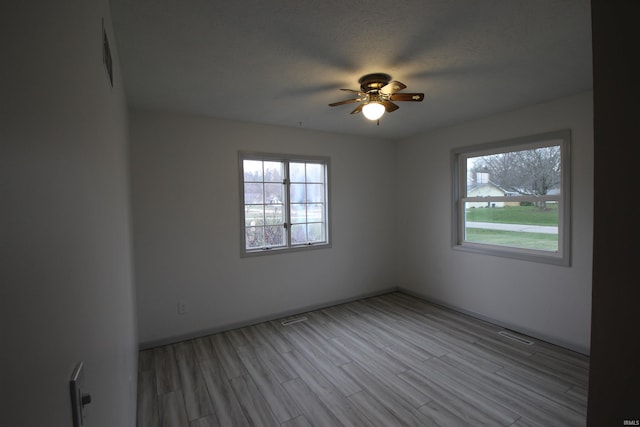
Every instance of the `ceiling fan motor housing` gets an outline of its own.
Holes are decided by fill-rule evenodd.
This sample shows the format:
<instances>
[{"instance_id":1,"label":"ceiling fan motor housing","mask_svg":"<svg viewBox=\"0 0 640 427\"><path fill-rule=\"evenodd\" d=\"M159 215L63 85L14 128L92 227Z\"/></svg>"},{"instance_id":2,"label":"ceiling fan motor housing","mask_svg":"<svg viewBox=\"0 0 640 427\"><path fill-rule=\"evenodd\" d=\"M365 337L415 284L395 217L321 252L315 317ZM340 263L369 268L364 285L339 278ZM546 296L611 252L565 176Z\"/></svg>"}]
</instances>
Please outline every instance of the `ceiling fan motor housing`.
<instances>
[{"instance_id":1,"label":"ceiling fan motor housing","mask_svg":"<svg viewBox=\"0 0 640 427\"><path fill-rule=\"evenodd\" d=\"M359 80L360 86L362 92L367 93L371 91L377 91L386 85L391 81L391 77L387 74L381 73L375 73L362 76Z\"/></svg>"}]
</instances>

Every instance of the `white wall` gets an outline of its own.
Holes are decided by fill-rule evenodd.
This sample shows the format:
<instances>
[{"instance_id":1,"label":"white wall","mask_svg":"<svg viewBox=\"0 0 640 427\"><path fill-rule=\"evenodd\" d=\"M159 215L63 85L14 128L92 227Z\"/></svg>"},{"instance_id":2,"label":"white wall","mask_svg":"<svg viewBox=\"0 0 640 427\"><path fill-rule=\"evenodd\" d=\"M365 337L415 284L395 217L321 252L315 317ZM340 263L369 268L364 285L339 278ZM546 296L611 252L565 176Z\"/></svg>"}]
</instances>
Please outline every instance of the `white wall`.
<instances>
[{"instance_id":1,"label":"white wall","mask_svg":"<svg viewBox=\"0 0 640 427\"><path fill-rule=\"evenodd\" d=\"M2 208L1 213L2 284L1 397L0 424L13 427L72 426L69 380L76 362L85 361L86 389L94 400L87 408L87 426L122 427L135 425L137 341L130 241L127 158L127 118L107 0L70 0L3 3L0 19L2 54L0 107ZM116 67L115 88L109 86L102 62L101 17L106 20Z\"/></svg>"},{"instance_id":2,"label":"white wall","mask_svg":"<svg viewBox=\"0 0 640 427\"><path fill-rule=\"evenodd\" d=\"M591 299L593 172L593 112L592 93L591 92L439 130L403 141L398 147L398 202L402 225L398 230L398 252L397 275L401 287L436 301L486 318L527 333L587 353L589 346ZM451 223L451 152L452 148L535 134L566 128L572 129L572 266L564 267L535 263L452 250Z\"/></svg>"},{"instance_id":3,"label":"white wall","mask_svg":"<svg viewBox=\"0 0 640 427\"><path fill-rule=\"evenodd\" d=\"M145 346L228 327L245 322L378 292L394 287L394 235L395 147L389 142L319 132L226 121L173 113L134 111L131 115L131 156L134 239L140 334L140 342ZM244 258L240 257L240 224L238 150L323 155L331 157L332 247L302 252ZM189 313L180 316L176 310L179 299L187 303Z\"/></svg>"}]
</instances>

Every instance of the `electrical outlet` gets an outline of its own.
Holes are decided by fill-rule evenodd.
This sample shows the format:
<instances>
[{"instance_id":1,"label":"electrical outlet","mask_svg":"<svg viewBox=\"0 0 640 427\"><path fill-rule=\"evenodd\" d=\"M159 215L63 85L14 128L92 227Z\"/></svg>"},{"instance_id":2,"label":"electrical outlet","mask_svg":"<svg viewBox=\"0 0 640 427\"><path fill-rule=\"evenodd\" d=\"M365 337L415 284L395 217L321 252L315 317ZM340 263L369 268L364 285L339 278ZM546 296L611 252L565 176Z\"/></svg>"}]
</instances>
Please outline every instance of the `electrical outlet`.
<instances>
[{"instance_id":1,"label":"electrical outlet","mask_svg":"<svg viewBox=\"0 0 640 427\"><path fill-rule=\"evenodd\" d=\"M188 312L188 308L186 302L181 300L181 301L178 302L178 314L183 315L187 313Z\"/></svg>"}]
</instances>

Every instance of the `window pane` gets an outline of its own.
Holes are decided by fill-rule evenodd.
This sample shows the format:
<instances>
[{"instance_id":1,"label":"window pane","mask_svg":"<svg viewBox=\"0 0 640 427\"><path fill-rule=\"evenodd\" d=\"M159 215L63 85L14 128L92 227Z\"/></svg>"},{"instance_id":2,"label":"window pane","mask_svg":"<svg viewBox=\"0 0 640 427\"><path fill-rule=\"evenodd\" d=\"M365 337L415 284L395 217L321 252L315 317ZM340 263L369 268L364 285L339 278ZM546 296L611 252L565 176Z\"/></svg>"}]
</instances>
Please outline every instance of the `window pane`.
<instances>
[{"instance_id":1,"label":"window pane","mask_svg":"<svg viewBox=\"0 0 640 427\"><path fill-rule=\"evenodd\" d=\"M307 184L306 188L307 190L307 202L312 203L320 203L324 202L324 184Z\"/></svg>"},{"instance_id":2,"label":"window pane","mask_svg":"<svg viewBox=\"0 0 640 427\"><path fill-rule=\"evenodd\" d=\"M314 163L306 163L306 181L309 182L324 183L324 169L323 165Z\"/></svg>"},{"instance_id":3,"label":"window pane","mask_svg":"<svg viewBox=\"0 0 640 427\"><path fill-rule=\"evenodd\" d=\"M281 225L277 226L268 226L264 228L265 242L265 246L270 247L280 246L284 245L284 227Z\"/></svg>"},{"instance_id":4,"label":"window pane","mask_svg":"<svg viewBox=\"0 0 640 427\"><path fill-rule=\"evenodd\" d=\"M289 166L290 174L290 182L306 182L305 175L305 163L296 163L292 162Z\"/></svg>"},{"instance_id":5,"label":"window pane","mask_svg":"<svg viewBox=\"0 0 640 427\"><path fill-rule=\"evenodd\" d=\"M263 203L263 183L248 183L248 182L244 184L244 204L259 204Z\"/></svg>"},{"instance_id":6,"label":"window pane","mask_svg":"<svg viewBox=\"0 0 640 427\"><path fill-rule=\"evenodd\" d=\"M487 207L485 203L481 203L482 207L478 206L479 202L465 202L465 216L464 241L471 242L554 252L558 252L558 223L559 219L557 202L544 202L530 203L526 202L513 204L496 202Z\"/></svg>"},{"instance_id":7,"label":"window pane","mask_svg":"<svg viewBox=\"0 0 640 427\"><path fill-rule=\"evenodd\" d=\"M263 168L262 161L256 160L243 160L243 167L244 181L263 181Z\"/></svg>"},{"instance_id":8,"label":"window pane","mask_svg":"<svg viewBox=\"0 0 640 427\"><path fill-rule=\"evenodd\" d=\"M291 204L291 223L296 224L303 223L307 222L307 218L306 205L304 204Z\"/></svg>"},{"instance_id":9,"label":"window pane","mask_svg":"<svg viewBox=\"0 0 640 427\"><path fill-rule=\"evenodd\" d=\"M284 185L281 183L265 183L264 186L265 200L263 201L267 204L282 204L284 201L283 193L284 195Z\"/></svg>"},{"instance_id":10,"label":"window pane","mask_svg":"<svg viewBox=\"0 0 640 427\"><path fill-rule=\"evenodd\" d=\"M262 227L247 227L246 230L246 237L245 235L246 247L247 249L258 248L264 246L264 236Z\"/></svg>"},{"instance_id":11,"label":"window pane","mask_svg":"<svg viewBox=\"0 0 640 427\"><path fill-rule=\"evenodd\" d=\"M291 225L291 240L292 244L300 244L307 243L308 241L306 233L306 224Z\"/></svg>"},{"instance_id":12,"label":"window pane","mask_svg":"<svg viewBox=\"0 0 640 427\"><path fill-rule=\"evenodd\" d=\"M264 205L245 205L245 226L259 226L264 225Z\"/></svg>"},{"instance_id":13,"label":"window pane","mask_svg":"<svg viewBox=\"0 0 640 427\"><path fill-rule=\"evenodd\" d=\"M305 188L305 184L291 184L290 187L290 199L291 203L302 203L306 201Z\"/></svg>"},{"instance_id":14,"label":"window pane","mask_svg":"<svg viewBox=\"0 0 640 427\"><path fill-rule=\"evenodd\" d=\"M324 222L325 218L325 210L323 204L308 204L307 207L307 218L308 222Z\"/></svg>"},{"instance_id":15,"label":"window pane","mask_svg":"<svg viewBox=\"0 0 640 427\"><path fill-rule=\"evenodd\" d=\"M307 225L307 229L308 239L311 242L317 242L325 240L324 233L324 224L320 223L312 223Z\"/></svg>"},{"instance_id":16,"label":"window pane","mask_svg":"<svg viewBox=\"0 0 640 427\"><path fill-rule=\"evenodd\" d=\"M542 195L560 194L561 174L561 150L559 145L524 150L512 151L468 158L466 163L467 173L467 197L493 196Z\"/></svg>"},{"instance_id":17,"label":"window pane","mask_svg":"<svg viewBox=\"0 0 640 427\"><path fill-rule=\"evenodd\" d=\"M264 207L265 215L265 221L266 225L273 225L277 224L282 225L285 221L285 214L283 205L267 205Z\"/></svg>"},{"instance_id":18,"label":"window pane","mask_svg":"<svg viewBox=\"0 0 640 427\"><path fill-rule=\"evenodd\" d=\"M283 171L284 169L284 165L282 162L264 161L264 182L282 182L284 175Z\"/></svg>"}]
</instances>

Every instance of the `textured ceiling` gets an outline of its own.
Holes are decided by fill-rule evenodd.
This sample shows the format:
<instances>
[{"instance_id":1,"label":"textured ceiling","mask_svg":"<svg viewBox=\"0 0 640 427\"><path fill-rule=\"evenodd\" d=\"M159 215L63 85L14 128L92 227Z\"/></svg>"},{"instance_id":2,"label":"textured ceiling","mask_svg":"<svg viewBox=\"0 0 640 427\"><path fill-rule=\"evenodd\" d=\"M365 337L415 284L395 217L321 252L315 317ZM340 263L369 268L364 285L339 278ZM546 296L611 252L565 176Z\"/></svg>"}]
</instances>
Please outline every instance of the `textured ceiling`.
<instances>
[{"instance_id":1,"label":"textured ceiling","mask_svg":"<svg viewBox=\"0 0 640 427\"><path fill-rule=\"evenodd\" d=\"M411 0L390 2L378 0L230 0L111 0L113 20L128 101L132 107L188 112L220 118L394 139L404 138L417 133L592 89L590 6L588 0ZM355 104L329 108L327 104L351 97L339 88L359 89L358 78L370 72L385 72L408 86L405 92L425 92L423 103L398 102L400 109L381 118L379 126L360 115L349 115Z\"/></svg>"}]
</instances>

